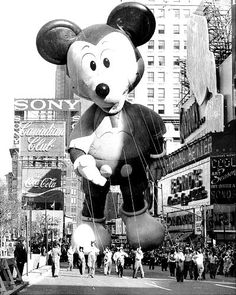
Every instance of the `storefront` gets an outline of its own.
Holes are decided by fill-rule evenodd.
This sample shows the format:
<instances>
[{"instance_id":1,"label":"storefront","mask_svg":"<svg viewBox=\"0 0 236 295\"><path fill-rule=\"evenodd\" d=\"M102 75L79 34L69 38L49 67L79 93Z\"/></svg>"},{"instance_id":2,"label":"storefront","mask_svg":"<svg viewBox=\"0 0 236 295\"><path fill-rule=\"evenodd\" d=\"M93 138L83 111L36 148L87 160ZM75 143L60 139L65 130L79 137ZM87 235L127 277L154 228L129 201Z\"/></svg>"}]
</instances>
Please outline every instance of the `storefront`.
<instances>
[{"instance_id":1,"label":"storefront","mask_svg":"<svg viewBox=\"0 0 236 295\"><path fill-rule=\"evenodd\" d=\"M225 132L215 133L211 133L187 145L171 154L165 159L166 175L161 178L158 182L158 187L163 188L158 190L158 203L163 205L158 207L160 216L163 212L166 219L169 232L173 239L179 241L184 233L192 233L194 237L201 236L207 238L214 239L218 242L235 240L236 234L236 211L235 207L236 193L236 169L235 134L226 128Z\"/></svg>"}]
</instances>

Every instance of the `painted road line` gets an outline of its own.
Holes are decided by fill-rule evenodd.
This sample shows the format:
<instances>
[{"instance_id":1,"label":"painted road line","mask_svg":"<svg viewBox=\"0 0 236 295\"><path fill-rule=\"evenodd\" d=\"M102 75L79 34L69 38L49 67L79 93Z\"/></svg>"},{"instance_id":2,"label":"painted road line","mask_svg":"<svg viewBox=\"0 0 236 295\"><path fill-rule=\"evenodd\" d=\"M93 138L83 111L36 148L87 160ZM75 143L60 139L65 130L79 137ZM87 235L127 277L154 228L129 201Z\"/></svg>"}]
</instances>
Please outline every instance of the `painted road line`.
<instances>
[{"instance_id":1,"label":"painted road line","mask_svg":"<svg viewBox=\"0 0 236 295\"><path fill-rule=\"evenodd\" d=\"M236 289L236 287L232 286L223 285L219 284L214 284L217 286L228 288L232 289Z\"/></svg>"},{"instance_id":2,"label":"painted road line","mask_svg":"<svg viewBox=\"0 0 236 295\"><path fill-rule=\"evenodd\" d=\"M146 285L148 285L158 288L168 291L173 291L170 289L166 288L156 285L155 283L151 284L152 283L147 283L145 282Z\"/></svg>"}]
</instances>

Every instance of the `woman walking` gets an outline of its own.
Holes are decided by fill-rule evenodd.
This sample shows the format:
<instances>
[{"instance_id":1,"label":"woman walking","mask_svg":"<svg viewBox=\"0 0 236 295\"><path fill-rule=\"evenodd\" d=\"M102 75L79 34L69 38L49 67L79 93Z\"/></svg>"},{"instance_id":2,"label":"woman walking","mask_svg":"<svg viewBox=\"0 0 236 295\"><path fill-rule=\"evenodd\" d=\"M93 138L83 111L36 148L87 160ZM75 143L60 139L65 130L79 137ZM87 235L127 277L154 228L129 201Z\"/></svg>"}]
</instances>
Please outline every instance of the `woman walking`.
<instances>
[{"instance_id":1,"label":"woman walking","mask_svg":"<svg viewBox=\"0 0 236 295\"><path fill-rule=\"evenodd\" d=\"M89 252L88 255L88 261L89 273L89 277L94 278L95 273L95 269L97 257L98 253L99 255L99 250L95 245L95 241L92 241L91 243L91 247Z\"/></svg>"},{"instance_id":2,"label":"woman walking","mask_svg":"<svg viewBox=\"0 0 236 295\"><path fill-rule=\"evenodd\" d=\"M52 251L51 249L52 263L52 276L54 277L58 277L59 275L60 265L60 261L61 251L59 243L58 243L55 241L54 240Z\"/></svg>"}]
</instances>

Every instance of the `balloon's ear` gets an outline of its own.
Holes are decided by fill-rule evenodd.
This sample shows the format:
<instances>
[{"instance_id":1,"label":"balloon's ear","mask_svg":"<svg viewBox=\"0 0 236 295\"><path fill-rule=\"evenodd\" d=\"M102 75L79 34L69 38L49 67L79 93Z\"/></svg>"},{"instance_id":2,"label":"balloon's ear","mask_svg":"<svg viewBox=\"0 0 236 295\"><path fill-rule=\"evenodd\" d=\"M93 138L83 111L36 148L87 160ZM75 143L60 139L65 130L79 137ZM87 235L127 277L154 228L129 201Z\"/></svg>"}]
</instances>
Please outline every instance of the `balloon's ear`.
<instances>
[{"instance_id":1,"label":"balloon's ear","mask_svg":"<svg viewBox=\"0 0 236 295\"><path fill-rule=\"evenodd\" d=\"M149 41L153 34L155 30L156 25L155 18L153 14L149 8L142 4L135 2L127 2L119 5L113 9L108 18L107 24L117 29L125 31L129 36L135 47L142 45Z\"/></svg>"},{"instance_id":2,"label":"balloon's ear","mask_svg":"<svg viewBox=\"0 0 236 295\"><path fill-rule=\"evenodd\" d=\"M39 53L45 60L54 64L61 65L66 64L66 58L69 47L74 41L76 36L78 35L81 30L77 25L69 21L60 19L58 20L54 20L47 23L41 28L37 35L36 42L37 49Z\"/></svg>"}]
</instances>

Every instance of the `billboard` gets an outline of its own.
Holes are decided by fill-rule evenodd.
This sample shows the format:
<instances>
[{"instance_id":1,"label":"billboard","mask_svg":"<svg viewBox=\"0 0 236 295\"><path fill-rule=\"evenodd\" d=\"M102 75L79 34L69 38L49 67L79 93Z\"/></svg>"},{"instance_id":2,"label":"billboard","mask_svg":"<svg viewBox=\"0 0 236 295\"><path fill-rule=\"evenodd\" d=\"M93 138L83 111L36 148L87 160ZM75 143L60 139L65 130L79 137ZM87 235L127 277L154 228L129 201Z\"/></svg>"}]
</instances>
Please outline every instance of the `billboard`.
<instances>
[{"instance_id":1,"label":"billboard","mask_svg":"<svg viewBox=\"0 0 236 295\"><path fill-rule=\"evenodd\" d=\"M61 170L59 169L52 169L32 168L22 169L22 194L31 198L37 197L50 192L57 190L61 187Z\"/></svg>"},{"instance_id":2,"label":"billboard","mask_svg":"<svg viewBox=\"0 0 236 295\"><path fill-rule=\"evenodd\" d=\"M21 121L20 124L19 133L20 141L20 145L19 150L20 156L32 156L36 157L40 156L49 157L53 157L57 156L59 157L63 157L65 152L65 122L59 121Z\"/></svg>"},{"instance_id":3,"label":"billboard","mask_svg":"<svg viewBox=\"0 0 236 295\"><path fill-rule=\"evenodd\" d=\"M220 155L218 156L211 157L211 179L210 177L211 197L211 204L234 204L236 197L236 155Z\"/></svg>"}]
</instances>

